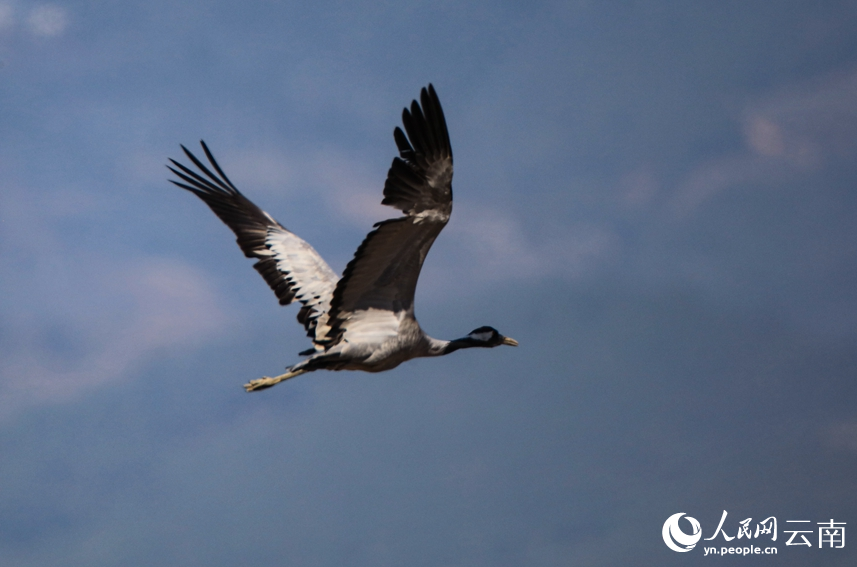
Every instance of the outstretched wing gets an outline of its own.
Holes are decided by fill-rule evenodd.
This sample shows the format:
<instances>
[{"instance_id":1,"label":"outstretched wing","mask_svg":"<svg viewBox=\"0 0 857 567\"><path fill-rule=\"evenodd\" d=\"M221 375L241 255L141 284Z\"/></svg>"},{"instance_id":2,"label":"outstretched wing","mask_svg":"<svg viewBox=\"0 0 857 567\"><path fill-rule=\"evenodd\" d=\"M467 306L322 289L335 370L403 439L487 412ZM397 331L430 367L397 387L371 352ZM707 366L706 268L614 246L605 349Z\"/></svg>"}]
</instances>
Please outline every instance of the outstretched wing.
<instances>
[{"instance_id":1,"label":"outstretched wing","mask_svg":"<svg viewBox=\"0 0 857 567\"><path fill-rule=\"evenodd\" d=\"M277 295L280 304L287 305L296 299L304 305L298 315L299 322L305 326L308 335L315 340L318 331L322 337L327 333L326 321L334 289L339 278L315 250L306 242L288 230L239 192L220 168L205 143L201 141L201 145L209 162L216 174L210 170L182 145L184 152L200 173L195 172L174 160L169 160L177 169L166 166L184 182L169 180L174 184L197 195L236 235L238 244L246 256L259 260L253 265Z\"/></svg>"},{"instance_id":2,"label":"outstretched wing","mask_svg":"<svg viewBox=\"0 0 857 567\"><path fill-rule=\"evenodd\" d=\"M359 342L365 333L372 334L368 327L388 327L387 335L393 336L404 311L412 317L414 294L423 262L433 242L448 221L452 208L452 192L453 158L444 114L433 86L421 90L421 104L413 100L410 110L404 109L402 119L406 134L398 126L394 131L394 138L400 153L393 161L385 183L383 204L392 206L404 212L405 216L376 223L374 230L368 234L347 266L333 294L329 316L328 347L346 338L351 342ZM373 320L373 325L367 325L365 320ZM374 337L372 343L381 338Z\"/></svg>"}]
</instances>

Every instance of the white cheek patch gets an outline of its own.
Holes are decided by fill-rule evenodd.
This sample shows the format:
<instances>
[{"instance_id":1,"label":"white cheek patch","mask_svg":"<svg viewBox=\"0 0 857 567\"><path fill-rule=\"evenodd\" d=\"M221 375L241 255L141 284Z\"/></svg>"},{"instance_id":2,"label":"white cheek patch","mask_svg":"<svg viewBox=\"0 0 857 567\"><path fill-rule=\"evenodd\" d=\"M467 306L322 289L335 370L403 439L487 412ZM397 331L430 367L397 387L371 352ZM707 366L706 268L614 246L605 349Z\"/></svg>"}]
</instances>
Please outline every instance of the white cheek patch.
<instances>
[{"instance_id":1,"label":"white cheek patch","mask_svg":"<svg viewBox=\"0 0 857 567\"><path fill-rule=\"evenodd\" d=\"M482 332L480 333L472 333L468 337L478 341L486 342L490 340L494 333L491 332Z\"/></svg>"}]
</instances>

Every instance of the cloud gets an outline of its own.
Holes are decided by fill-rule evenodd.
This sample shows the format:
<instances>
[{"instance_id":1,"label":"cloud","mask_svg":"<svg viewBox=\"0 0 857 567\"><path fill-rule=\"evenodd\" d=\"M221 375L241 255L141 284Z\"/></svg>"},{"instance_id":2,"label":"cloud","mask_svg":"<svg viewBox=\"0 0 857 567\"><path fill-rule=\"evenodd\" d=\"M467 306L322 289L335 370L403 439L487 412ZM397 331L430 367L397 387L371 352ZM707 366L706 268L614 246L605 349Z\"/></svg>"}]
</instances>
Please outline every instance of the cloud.
<instances>
[{"instance_id":1,"label":"cloud","mask_svg":"<svg viewBox=\"0 0 857 567\"><path fill-rule=\"evenodd\" d=\"M0 30L11 28L14 23L14 10L11 4L4 2L0 3Z\"/></svg>"},{"instance_id":2,"label":"cloud","mask_svg":"<svg viewBox=\"0 0 857 567\"><path fill-rule=\"evenodd\" d=\"M779 157L799 167L812 167L820 165L822 160L840 157L851 158L857 151L857 107L853 104L857 93L857 69L851 69L821 77L780 93L748 108L745 131L750 146L755 152Z\"/></svg>"},{"instance_id":3,"label":"cloud","mask_svg":"<svg viewBox=\"0 0 857 567\"><path fill-rule=\"evenodd\" d=\"M223 303L200 272L184 264L154 258L106 266L79 257L77 264L88 273L92 281L76 283L99 287L96 295L86 293L72 285L58 291L83 303L70 308L59 306L50 314L23 311L10 314L2 330L11 342L0 363L3 397L0 414L7 414L21 405L69 400L88 389L127 378L135 364L153 351L197 345L224 330L229 318L222 308Z\"/></svg>"},{"instance_id":4,"label":"cloud","mask_svg":"<svg viewBox=\"0 0 857 567\"><path fill-rule=\"evenodd\" d=\"M604 266L611 264L621 253L621 240L613 230L606 226L590 222L571 223L563 227L545 228L534 234L528 234L517 216L511 212L500 209L492 209L459 202L448 227L442 232L429 255L429 264L434 266L421 275L419 293L422 297L443 297L450 294L460 296L468 290L478 294L485 282L532 282L547 278L559 278L565 280L580 280L600 272Z\"/></svg>"},{"instance_id":5,"label":"cloud","mask_svg":"<svg viewBox=\"0 0 857 567\"><path fill-rule=\"evenodd\" d=\"M284 197L301 193L321 195L329 211L313 211L314 215L330 215L329 220L341 223L343 219L360 228L368 227L378 221L398 215L396 211L381 204L384 177L372 174L360 160L333 149L329 148L310 152L290 154L279 150L243 151L230 158L229 175L232 180L241 179L241 184Z\"/></svg>"},{"instance_id":6,"label":"cloud","mask_svg":"<svg viewBox=\"0 0 857 567\"><path fill-rule=\"evenodd\" d=\"M117 287L128 291L135 304L132 324L129 328L139 353L162 347L199 344L201 340L224 329L228 318L220 305L224 303L207 281L203 274L185 264L158 259L151 259L138 262L116 279Z\"/></svg>"},{"instance_id":7,"label":"cloud","mask_svg":"<svg viewBox=\"0 0 857 567\"><path fill-rule=\"evenodd\" d=\"M679 186L672 202L673 212L680 217L691 214L705 202L721 192L743 184L777 184L801 173L817 170L832 160L857 158L857 107L853 104L857 93L857 68L811 80L747 105L740 119L745 145L743 151L713 159L699 165L688 174Z\"/></svg>"},{"instance_id":8,"label":"cloud","mask_svg":"<svg viewBox=\"0 0 857 567\"><path fill-rule=\"evenodd\" d=\"M27 405L68 400L93 387L129 378L136 364L156 350L194 346L224 330L230 320L221 299L202 273L184 263L123 252L118 256L73 245L61 227L102 222L103 206L92 194L63 191L40 191L30 187L19 187L8 183L0 199L0 291L4 298L0 311L0 414L6 416Z\"/></svg>"},{"instance_id":9,"label":"cloud","mask_svg":"<svg viewBox=\"0 0 857 567\"><path fill-rule=\"evenodd\" d=\"M688 217L698 210L703 204L722 192L743 184L754 183L775 182L788 178L792 168L782 165L781 160L742 153L713 159L699 165L691 171L679 185L671 202L672 212L679 218Z\"/></svg>"},{"instance_id":10,"label":"cloud","mask_svg":"<svg viewBox=\"0 0 857 567\"><path fill-rule=\"evenodd\" d=\"M46 4L37 7L31 10L28 19L29 27L32 33L38 36L49 37L61 35L68 23L68 18L65 9L59 6L51 4Z\"/></svg>"},{"instance_id":11,"label":"cloud","mask_svg":"<svg viewBox=\"0 0 857 567\"><path fill-rule=\"evenodd\" d=\"M54 4L43 4L30 9L25 24L32 35L43 37L51 37L61 35L65 30L68 24L68 16L65 9ZM10 29L16 24L16 10L11 2L0 2L0 31Z\"/></svg>"},{"instance_id":12,"label":"cloud","mask_svg":"<svg viewBox=\"0 0 857 567\"><path fill-rule=\"evenodd\" d=\"M380 204L383 197L383 186L386 174L374 174L362 162L338 154L331 158L331 152L325 151L318 154L311 164L312 175L318 185L327 189L326 201L336 214L343 216L359 227L368 227L379 221L400 215L399 211Z\"/></svg>"}]
</instances>

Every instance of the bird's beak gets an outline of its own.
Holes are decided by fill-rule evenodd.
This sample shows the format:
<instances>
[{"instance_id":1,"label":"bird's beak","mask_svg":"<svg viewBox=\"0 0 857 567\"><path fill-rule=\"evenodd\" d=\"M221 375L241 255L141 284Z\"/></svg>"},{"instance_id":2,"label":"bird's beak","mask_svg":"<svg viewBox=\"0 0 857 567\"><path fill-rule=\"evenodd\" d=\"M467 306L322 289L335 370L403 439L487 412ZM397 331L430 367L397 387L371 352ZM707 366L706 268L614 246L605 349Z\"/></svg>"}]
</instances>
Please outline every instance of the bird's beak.
<instances>
[{"instance_id":1,"label":"bird's beak","mask_svg":"<svg viewBox=\"0 0 857 567\"><path fill-rule=\"evenodd\" d=\"M518 346L519 342L514 339L509 337L504 337L502 343L502 344L512 346Z\"/></svg>"}]
</instances>

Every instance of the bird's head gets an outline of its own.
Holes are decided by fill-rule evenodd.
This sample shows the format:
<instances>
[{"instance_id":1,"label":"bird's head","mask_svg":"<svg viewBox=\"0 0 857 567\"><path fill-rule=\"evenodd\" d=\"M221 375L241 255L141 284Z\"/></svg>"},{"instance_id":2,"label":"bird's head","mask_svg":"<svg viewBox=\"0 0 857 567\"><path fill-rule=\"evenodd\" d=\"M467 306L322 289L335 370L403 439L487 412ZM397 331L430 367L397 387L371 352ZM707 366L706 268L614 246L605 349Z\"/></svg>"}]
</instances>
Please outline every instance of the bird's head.
<instances>
[{"instance_id":1,"label":"bird's head","mask_svg":"<svg viewBox=\"0 0 857 567\"><path fill-rule=\"evenodd\" d=\"M518 342L512 338L503 336L494 328L488 326L484 326L473 330L465 337L448 342L438 354L448 354L460 349L477 347L488 348L496 347L501 345L518 346Z\"/></svg>"},{"instance_id":2,"label":"bird's head","mask_svg":"<svg viewBox=\"0 0 857 567\"><path fill-rule=\"evenodd\" d=\"M466 340L470 342L470 346L479 347L485 347L489 348L496 347L501 345L518 346L518 342L512 338L503 336L495 329L489 326L482 326L470 332L465 338L459 340Z\"/></svg>"}]
</instances>

